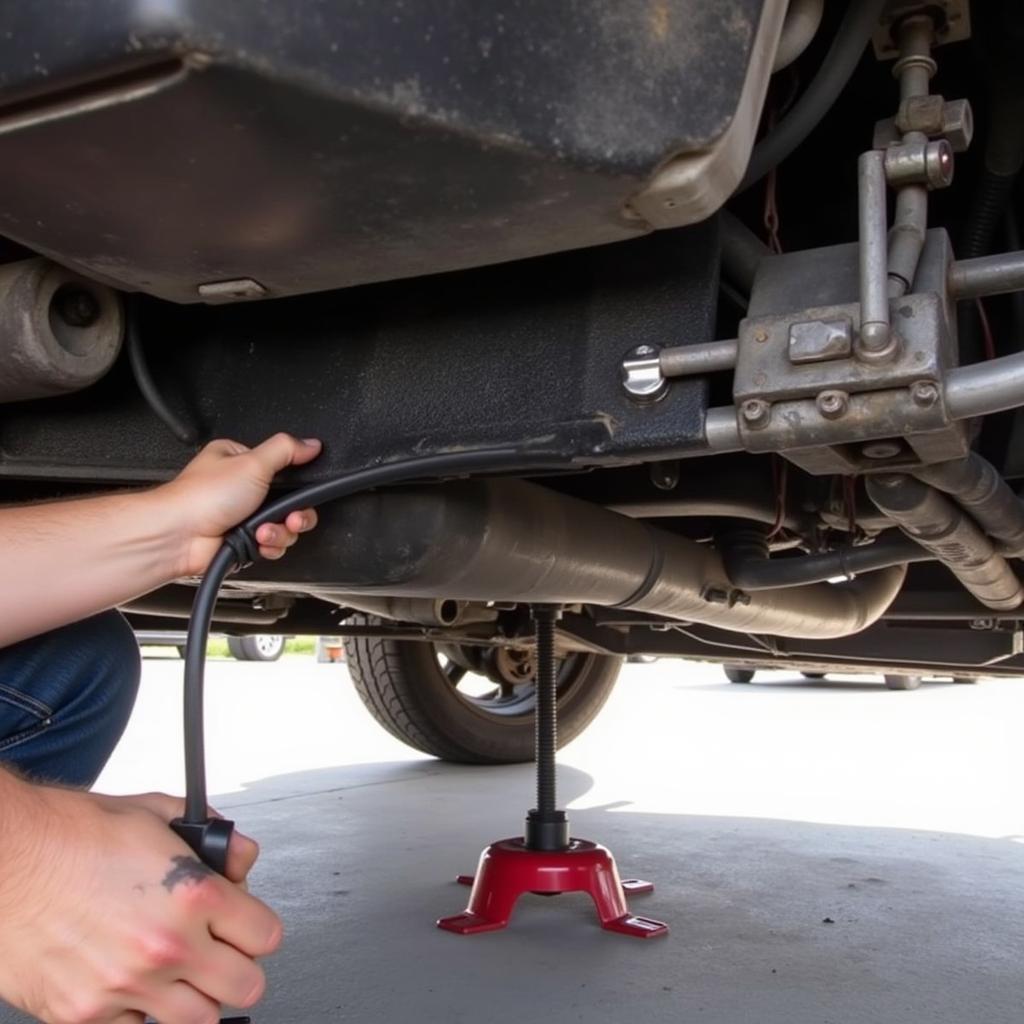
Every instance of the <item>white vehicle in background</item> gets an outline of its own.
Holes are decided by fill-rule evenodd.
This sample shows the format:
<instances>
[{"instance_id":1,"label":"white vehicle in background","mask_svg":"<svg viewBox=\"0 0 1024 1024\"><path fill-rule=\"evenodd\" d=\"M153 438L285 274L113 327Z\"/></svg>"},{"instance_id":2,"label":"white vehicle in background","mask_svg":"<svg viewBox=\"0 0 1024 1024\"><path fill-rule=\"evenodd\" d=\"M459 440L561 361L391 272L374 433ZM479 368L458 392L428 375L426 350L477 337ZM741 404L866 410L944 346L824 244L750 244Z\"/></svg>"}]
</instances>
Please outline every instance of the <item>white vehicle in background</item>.
<instances>
[{"instance_id":1,"label":"white vehicle in background","mask_svg":"<svg viewBox=\"0 0 1024 1024\"><path fill-rule=\"evenodd\" d=\"M248 636L225 636L229 652L235 660L267 662L278 660L284 651L287 638L283 635L271 634L257 634ZM136 638L140 646L174 646L178 651L179 655L183 657L187 635L184 631L148 631L136 630Z\"/></svg>"}]
</instances>

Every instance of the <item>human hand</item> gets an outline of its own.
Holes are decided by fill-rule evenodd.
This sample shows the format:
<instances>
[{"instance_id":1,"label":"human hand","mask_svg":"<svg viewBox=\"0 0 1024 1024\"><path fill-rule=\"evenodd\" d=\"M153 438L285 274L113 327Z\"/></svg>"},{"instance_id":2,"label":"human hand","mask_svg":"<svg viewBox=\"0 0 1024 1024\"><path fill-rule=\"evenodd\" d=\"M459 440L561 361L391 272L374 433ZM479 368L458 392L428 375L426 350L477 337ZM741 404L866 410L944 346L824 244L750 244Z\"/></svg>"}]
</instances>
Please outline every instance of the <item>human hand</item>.
<instances>
[{"instance_id":1,"label":"human hand","mask_svg":"<svg viewBox=\"0 0 1024 1024\"><path fill-rule=\"evenodd\" d=\"M175 479L152 492L153 497L173 507L173 520L180 539L180 576L198 575L204 572L221 544L224 535L258 509L266 497L274 475L289 465L302 465L316 458L321 450L321 442L315 439L299 440L285 433L277 433L252 450L232 440L213 440L187 465ZM306 509L290 513L283 523L268 523L259 527L255 536L262 558L279 559L301 534L313 529L317 522L316 510Z\"/></svg>"},{"instance_id":2,"label":"human hand","mask_svg":"<svg viewBox=\"0 0 1024 1024\"><path fill-rule=\"evenodd\" d=\"M259 852L253 841L235 832L229 852L227 880L206 868L167 826L182 810L182 801L159 794L115 798L28 784L8 777L5 783L4 847L0 854L0 906L4 917L0 936L0 996L47 1024L141 1024L147 1014L163 1024L215 1024L221 1003L248 1008L261 998L266 980L254 958L273 953L281 940L281 922L267 906L246 892L241 884Z\"/></svg>"}]
</instances>

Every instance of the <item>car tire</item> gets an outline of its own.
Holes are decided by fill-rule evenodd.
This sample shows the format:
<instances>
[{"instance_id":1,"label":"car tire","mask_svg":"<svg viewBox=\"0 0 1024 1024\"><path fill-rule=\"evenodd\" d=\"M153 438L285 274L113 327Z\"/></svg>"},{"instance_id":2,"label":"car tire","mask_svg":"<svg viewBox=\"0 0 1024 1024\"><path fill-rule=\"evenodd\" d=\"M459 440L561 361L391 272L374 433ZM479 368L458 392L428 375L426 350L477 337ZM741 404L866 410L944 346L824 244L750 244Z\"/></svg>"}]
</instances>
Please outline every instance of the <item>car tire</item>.
<instances>
[{"instance_id":1,"label":"car tire","mask_svg":"<svg viewBox=\"0 0 1024 1024\"><path fill-rule=\"evenodd\" d=\"M285 644L285 638L279 635L265 634L240 637L227 636L227 641L229 652L236 660L249 661L269 662L278 660L284 652Z\"/></svg>"},{"instance_id":2,"label":"car tire","mask_svg":"<svg viewBox=\"0 0 1024 1024\"><path fill-rule=\"evenodd\" d=\"M724 666L723 670L726 677L731 683L750 683L753 679L756 671L754 670L731 666Z\"/></svg>"},{"instance_id":3,"label":"car tire","mask_svg":"<svg viewBox=\"0 0 1024 1024\"><path fill-rule=\"evenodd\" d=\"M358 695L375 719L393 736L415 749L446 761L470 764L506 764L532 761L534 753L534 702L532 675L519 684L503 688L492 682L494 695L468 695L457 690L460 681L479 678L447 658L437 644L355 636L345 640L346 662ZM585 653L571 655L563 661L559 674L559 747L569 743L589 725L608 699L618 676L622 658ZM350 621L360 624L375 624L381 620L357 615Z\"/></svg>"},{"instance_id":4,"label":"car tire","mask_svg":"<svg viewBox=\"0 0 1024 1024\"><path fill-rule=\"evenodd\" d=\"M891 690L914 690L920 687L922 680L920 676L916 675L892 674L888 674L884 676L885 686Z\"/></svg>"}]
</instances>

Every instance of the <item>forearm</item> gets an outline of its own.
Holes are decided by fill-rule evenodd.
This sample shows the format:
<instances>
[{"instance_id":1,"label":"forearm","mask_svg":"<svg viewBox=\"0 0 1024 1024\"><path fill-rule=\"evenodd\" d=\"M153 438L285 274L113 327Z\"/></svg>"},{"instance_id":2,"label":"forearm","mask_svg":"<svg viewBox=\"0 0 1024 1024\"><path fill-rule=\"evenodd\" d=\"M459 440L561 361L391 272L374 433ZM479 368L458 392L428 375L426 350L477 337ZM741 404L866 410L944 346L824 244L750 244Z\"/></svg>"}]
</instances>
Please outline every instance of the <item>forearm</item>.
<instances>
[{"instance_id":1,"label":"forearm","mask_svg":"<svg viewBox=\"0 0 1024 1024\"><path fill-rule=\"evenodd\" d=\"M113 607L170 581L182 573L184 543L173 517L172 505L160 500L159 490L111 495L42 505L0 508L0 547L3 563L0 585L0 647Z\"/></svg>"}]
</instances>

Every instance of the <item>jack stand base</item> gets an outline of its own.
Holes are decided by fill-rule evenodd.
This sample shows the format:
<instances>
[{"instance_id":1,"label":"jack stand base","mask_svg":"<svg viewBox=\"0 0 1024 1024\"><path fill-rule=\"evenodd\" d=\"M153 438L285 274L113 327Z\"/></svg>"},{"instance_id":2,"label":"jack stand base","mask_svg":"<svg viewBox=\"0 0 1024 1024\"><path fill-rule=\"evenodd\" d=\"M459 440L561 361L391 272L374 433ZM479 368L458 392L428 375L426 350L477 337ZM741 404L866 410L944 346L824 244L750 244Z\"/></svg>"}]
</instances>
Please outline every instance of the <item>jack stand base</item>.
<instances>
[{"instance_id":1,"label":"jack stand base","mask_svg":"<svg viewBox=\"0 0 1024 1024\"><path fill-rule=\"evenodd\" d=\"M651 938L668 934L668 926L662 922L630 914L625 892L642 893L653 891L653 884L636 880L620 881L613 857L605 847L587 840L571 839L568 849L560 851L537 851L529 849L521 837L497 841L482 852L475 881L471 876L458 876L458 882L473 885L468 905L463 913L437 920L438 927L461 935L502 929L507 925L518 896L528 892L546 895L577 891L587 892L593 899L602 928L640 938Z\"/></svg>"}]
</instances>

